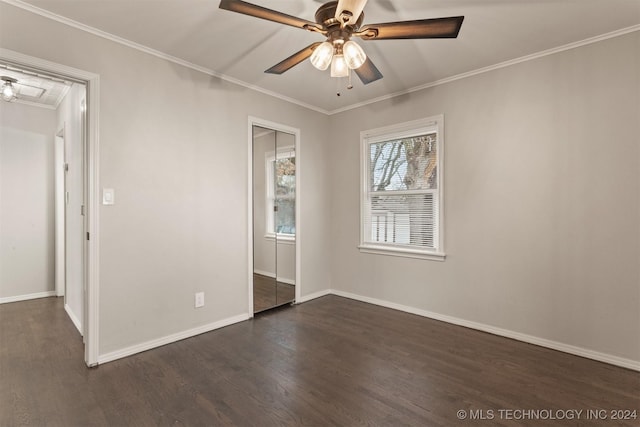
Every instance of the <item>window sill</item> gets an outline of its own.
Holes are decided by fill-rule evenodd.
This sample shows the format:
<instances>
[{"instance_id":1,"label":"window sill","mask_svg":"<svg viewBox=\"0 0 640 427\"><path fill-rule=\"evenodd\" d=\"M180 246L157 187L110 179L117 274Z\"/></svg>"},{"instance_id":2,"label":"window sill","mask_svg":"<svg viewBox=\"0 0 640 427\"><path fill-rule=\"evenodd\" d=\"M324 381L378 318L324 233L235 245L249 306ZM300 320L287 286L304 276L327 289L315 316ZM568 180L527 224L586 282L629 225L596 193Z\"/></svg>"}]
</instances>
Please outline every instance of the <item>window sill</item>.
<instances>
[{"instance_id":1,"label":"window sill","mask_svg":"<svg viewBox=\"0 0 640 427\"><path fill-rule=\"evenodd\" d=\"M445 253L399 248L394 248L382 246L370 245L363 245L358 246L360 252L373 254L420 259L438 261L444 261L446 257Z\"/></svg>"},{"instance_id":2,"label":"window sill","mask_svg":"<svg viewBox=\"0 0 640 427\"><path fill-rule=\"evenodd\" d=\"M286 235L278 234L277 237L277 242L278 244L282 244L295 245L296 240L295 235ZM276 234L270 233L268 233L264 236L266 240L272 241L276 242Z\"/></svg>"}]
</instances>

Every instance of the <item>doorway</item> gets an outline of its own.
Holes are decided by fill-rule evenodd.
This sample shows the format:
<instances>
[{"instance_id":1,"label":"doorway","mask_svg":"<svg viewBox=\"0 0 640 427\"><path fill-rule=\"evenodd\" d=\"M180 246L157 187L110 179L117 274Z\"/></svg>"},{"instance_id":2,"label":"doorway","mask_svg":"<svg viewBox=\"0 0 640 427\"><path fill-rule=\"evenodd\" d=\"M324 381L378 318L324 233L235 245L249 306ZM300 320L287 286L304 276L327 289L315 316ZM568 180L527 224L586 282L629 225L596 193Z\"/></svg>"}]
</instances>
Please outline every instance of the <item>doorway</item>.
<instances>
[{"instance_id":1,"label":"doorway","mask_svg":"<svg viewBox=\"0 0 640 427\"><path fill-rule=\"evenodd\" d=\"M3 176L3 187L20 189L20 198L1 192L0 203L2 211L2 238L13 239L14 252L1 251L0 262L10 272L3 280L11 283L12 296L18 301L34 297L57 296L63 298L63 308L81 336L85 335L84 328L85 250L84 237L86 232L85 215L86 198L85 177L85 111L86 83L69 80L42 72L36 72L0 63L0 71L3 81L10 79L12 96L2 98L2 108L5 113L2 123L4 137L0 144L0 151L5 151L10 155L0 158L1 168L10 168L14 172ZM16 267L20 264L29 265L28 269ZM42 292L31 293L35 288Z\"/></svg>"},{"instance_id":2,"label":"doorway","mask_svg":"<svg viewBox=\"0 0 640 427\"><path fill-rule=\"evenodd\" d=\"M299 140L299 130L259 119L251 118L249 132L250 138L250 203L250 273L249 277L250 311L255 314L273 308L294 303L300 294L299 271L299 164L298 160Z\"/></svg>"},{"instance_id":3,"label":"doorway","mask_svg":"<svg viewBox=\"0 0 640 427\"><path fill-rule=\"evenodd\" d=\"M67 82L71 88L65 97L69 102L59 104L57 124L51 128L52 144L51 149L56 151L52 167L59 166L65 168L61 175L58 168L50 177L51 182L56 181L55 193L62 194L56 200L57 205L63 204L64 209L56 209L56 243L64 239L64 244L55 244L56 259L55 290L51 294L65 297L65 309L82 336L85 344L84 359L87 366L96 366L98 361L98 295L97 282L98 260L98 228L97 217L98 205L98 135L99 77L94 74L9 50L0 47L0 70L6 74L17 71L27 76L38 77L44 80ZM73 292L69 277L73 277ZM60 271L64 267L64 276ZM24 87L29 83L27 78Z\"/></svg>"}]
</instances>

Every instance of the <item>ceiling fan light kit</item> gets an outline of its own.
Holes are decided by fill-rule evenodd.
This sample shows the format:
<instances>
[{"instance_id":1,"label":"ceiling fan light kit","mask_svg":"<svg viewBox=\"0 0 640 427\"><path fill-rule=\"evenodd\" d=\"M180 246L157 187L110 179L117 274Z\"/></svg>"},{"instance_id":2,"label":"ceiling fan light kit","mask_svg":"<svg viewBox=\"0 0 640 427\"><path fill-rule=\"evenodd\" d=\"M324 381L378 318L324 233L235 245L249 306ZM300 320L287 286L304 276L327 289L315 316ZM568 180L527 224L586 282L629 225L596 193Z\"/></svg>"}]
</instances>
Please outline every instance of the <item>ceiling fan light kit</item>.
<instances>
[{"instance_id":1,"label":"ceiling fan light kit","mask_svg":"<svg viewBox=\"0 0 640 427\"><path fill-rule=\"evenodd\" d=\"M355 42L350 40L345 43L343 47L343 54L347 63L347 66L351 69L356 69L363 65L367 58L365 53L363 49Z\"/></svg>"},{"instance_id":2,"label":"ceiling fan light kit","mask_svg":"<svg viewBox=\"0 0 640 427\"><path fill-rule=\"evenodd\" d=\"M335 54L332 61L331 66L331 77L349 77L349 68L343 54Z\"/></svg>"},{"instance_id":3,"label":"ceiling fan light kit","mask_svg":"<svg viewBox=\"0 0 640 427\"><path fill-rule=\"evenodd\" d=\"M308 58L314 67L323 71L331 66L331 77L350 77L350 69L354 71L365 85L382 78L382 74L359 45L350 39L354 36L366 40L457 38L464 16L372 24L362 25L364 18L363 10L368 0L348 0L330 1L319 7L315 14L316 23L239 0L222 0L219 8L295 27L326 36L326 41L308 46L265 71L272 74L281 74Z\"/></svg>"},{"instance_id":4,"label":"ceiling fan light kit","mask_svg":"<svg viewBox=\"0 0 640 427\"><path fill-rule=\"evenodd\" d=\"M331 63L333 56L334 52L334 48L332 44L325 41L315 48L310 58L310 61L315 68L322 71L326 70Z\"/></svg>"},{"instance_id":5,"label":"ceiling fan light kit","mask_svg":"<svg viewBox=\"0 0 640 427\"><path fill-rule=\"evenodd\" d=\"M347 41L343 47L342 42L335 41L333 46L330 42L324 42L314 50L310 58L312 65L319 70L324 71L331 65L331 77L347 77L350 69L356 69L363 65L367 58L362 48L353 41Z\"/></svg>"}]
</instances>

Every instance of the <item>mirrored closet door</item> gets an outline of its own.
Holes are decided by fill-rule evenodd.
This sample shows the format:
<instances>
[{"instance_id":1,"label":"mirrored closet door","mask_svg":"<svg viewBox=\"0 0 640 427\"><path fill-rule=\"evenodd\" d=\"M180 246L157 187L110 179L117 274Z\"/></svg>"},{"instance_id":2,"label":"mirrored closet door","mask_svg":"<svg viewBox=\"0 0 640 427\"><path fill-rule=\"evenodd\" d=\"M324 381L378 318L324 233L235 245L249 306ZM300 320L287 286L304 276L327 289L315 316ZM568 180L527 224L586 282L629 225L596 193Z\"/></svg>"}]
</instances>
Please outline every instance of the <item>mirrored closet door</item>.
<instances>
[{"instance_id":1,"label":"mirrored closet door","mask_svg":"<svg viewBox=\"0 0 640 427\"><path fill-rule=\"evenodd\" d=\"M253 291L254 313L293 302L295 298L296 256L296 219L295 215L296 193L296 168L295 135L280 131L254 125L252 129L253 141L253 263Z\"/></svg>"}]
</instances>

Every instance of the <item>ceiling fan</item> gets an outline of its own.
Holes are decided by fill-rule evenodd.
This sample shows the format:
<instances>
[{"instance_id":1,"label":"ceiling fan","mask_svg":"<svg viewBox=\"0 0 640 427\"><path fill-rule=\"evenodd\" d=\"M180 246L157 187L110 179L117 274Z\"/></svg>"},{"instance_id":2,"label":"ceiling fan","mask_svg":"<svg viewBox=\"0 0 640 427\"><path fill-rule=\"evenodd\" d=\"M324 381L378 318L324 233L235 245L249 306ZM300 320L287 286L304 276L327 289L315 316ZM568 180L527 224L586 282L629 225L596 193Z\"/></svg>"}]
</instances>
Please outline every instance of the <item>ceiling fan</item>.
<instances>
[{"instance_id":1,"label":"ceiling fan","mask_svg":"<svg viewBox=\"0 0 640 427\"><path fill-rule=\"evenodd\" d=\"M348 0L330 1L319 7L315 14L316 23L240 0L222 0L219 8L299 28L326 36L326 42L316 42L308 46L265 71L265 73L281 74L308 58L317 69L325 70L331 65L331 77L350 77L350 70L354 70L363 83L367 84L382 78L382 74L366 55L361 47L350 39L356 36L363 40L416 39L457 38L464 16L394 22L362 25L364 17L363 10L368 0Z\"/></svg>"}]
</instances>

